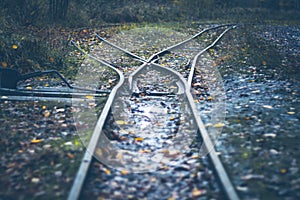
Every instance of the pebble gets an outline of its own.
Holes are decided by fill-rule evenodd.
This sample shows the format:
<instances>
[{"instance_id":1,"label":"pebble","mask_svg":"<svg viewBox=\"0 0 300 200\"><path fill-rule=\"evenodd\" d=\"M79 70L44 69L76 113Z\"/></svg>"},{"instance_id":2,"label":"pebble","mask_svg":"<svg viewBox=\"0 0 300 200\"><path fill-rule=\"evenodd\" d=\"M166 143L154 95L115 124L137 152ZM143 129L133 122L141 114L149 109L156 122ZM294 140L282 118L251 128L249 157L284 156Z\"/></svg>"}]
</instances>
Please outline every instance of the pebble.
<instances>
[{"instance_id":1,"label":"pebble","mask_svg":"<svg viewBox=\"0 0 300 200\"><path fill-rule=\"evenodd\" d=\"M62 176L62 171L57 171L53 174L58 177Z\"/></svg>"}]
</instances>

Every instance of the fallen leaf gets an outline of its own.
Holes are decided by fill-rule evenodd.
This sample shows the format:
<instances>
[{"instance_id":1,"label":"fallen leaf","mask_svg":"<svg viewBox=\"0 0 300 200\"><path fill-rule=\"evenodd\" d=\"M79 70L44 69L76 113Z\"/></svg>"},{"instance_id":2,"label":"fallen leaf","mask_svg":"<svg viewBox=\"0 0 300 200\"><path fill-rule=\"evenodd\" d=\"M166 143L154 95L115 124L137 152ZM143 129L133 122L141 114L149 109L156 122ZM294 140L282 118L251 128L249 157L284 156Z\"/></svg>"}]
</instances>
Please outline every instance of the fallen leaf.
<instances>
[{"instance_id":1,"label":"fallen leaf","mask_svg":"<svg viewBox=\"0 0 300 200\"><path fill-rule=\"evenodd\" d=\"M284 169L282 169L279 171L283 174L287 173L287 170L283 168Z\"/></svg>"},{"instance_id":2,"label":"fallen leaf","mask_svg":"<svg viewBox=\"0 0 300 200\"><path fill-rule=\"evenodd\" d=\"M2 63L1 61L1 65L4 69L5 68L8 66L7 62L3 61Z\"/></svg>"},{"instance_id":3,"label":"fallen leaf","mask_svg":"<svg viewBox=\"0 0 300 200\"><path fill-rule=\"evenodd\" d=\"M38 139L35 139L31 140L32 145L33 144L36 144L42 142L44 140Z\"/></svg>"},{"instance_id":4,"label":"fallen leaf","mask_svg":"<svg viewBox=\"0 0 300 200\"><path fill-rule=\"evenodd\" d=\"M94 96L90 95L87 95L86 98L89 99L94 99Z\"/></svg>"},{"instance_id":5,"label":"fallen leaf","mask_svg":"<svg viewBox=\"0 0 300 200\"><path fill-rule=\"evenodd\" d=\"M75 157L73 154L69 153L67 155L70 159L74 159Z\"/></svg>"},{"instance_id":6,"label":"fallen leaf","mask_svg":"<svg viewBox=\"0 0 300 200\"><path fill-rule=\"evenodd\" d=\"M98 157L102 157L103 155L102 151L99 147L98 149L97 147L96 154Z\"/></svg>"},{"instance_id":7,"label":"fallen leaf","mask_svg":"<svg viewBox=\"0 0 300 200\"><path fill-rule=\"evenodd\" d=\"M48 118L50 115L50 113L47 109L44 113L44 117Z\"/></svg>"},{"instance_id":8,"label":"fallen leaf","mask_svg":"<svg viewBox=\"0 0 300 200\"><path fill-rule=\"evenodd\" d=\"M221 128L225 126L226 125L222 123L218 123L213 126L216 128Z\"/></svg>"},{"instance_id":9,"label":"fallen leaf","mask_svg":"<svg viewBox=\"0 0 300 200\"><path fill-rule=\"evenodd\" d=\"M212 101L213 99L213 97L209 96L207 98L208 101Z\"/></svg>"},{"instance_id":10,"label":"fallen leaf","mask_svg":"<svg viewBox=\"0 0 300 200\"><path fill-rule=\"evenodd\" d=\"M12 46L13 49L17 49L19 47L15 44L13 45Z\"/></svg>"},{"instance_id":11,"label":"fallen leaf","mask_svg":"<svg viewBox=\"0 0 300 200\"><path fill-rule=\"evenodd\" d=\"M49 60L50 63L53 63L54 62L54 58L52 57L50 57Z\"/></svg>"},{"instance_id":12,"label":"fallen leaf","mask_svg":"<svg viewBox=\"0 0 300 200\"><path fill-rule=\"evenodd\" d=\"M136 141L143 141L144 139L145 138L138 137L133 139Z\"/></svg>"},{"instance_id":13,"label":"fallen leaf","mask_svg":"<svg viewBox=\"0 0 300 200\"><path fill-rule=\"evenodd\" d=\"M126 170L122 170L121 173L122 175L126 175L130 172Z\"/></svg>"},{"instance_id":14,"label":"fallen leaf","mask_svg":"<svg viewBox=\"0 0 300 200\"><path fill-rule=\"evenodd\" d=\"M145 150L139 150L139 153L150 153L152 151L148 149L143 149Z\"/></svg>"},{"instance_id":15,"label":"fallen leaf","mask_svg":"<svg viewBox=\"0 0 300 200\"><path fill-rule=\"evenodd\" d=\"M123 125L128 124L123 120L118 120L117 119L116 124L121 125Z\"/></svg>"},{"instance_id":16,"label":"fallen leaf","mask_svg":"<svg viewBox=\"0 0 300 200\"><path fill-rule=\"evenodd\" d=\"M111 175L111 171L108 169L104 169L105 174L110 175Z\"/></svg>"},{"instance_id":17,"label":"fallen leaf","mask_svg":"<svg viewBox=\"0 0 300 200\"><path fill-rule=\"evenodd\" d=\"M194 188L192 191L192 195L193 197L197 197L202 195L206 193L206 190L202 189L198 190L200 189Z\"/></svg>"}]
</instances>

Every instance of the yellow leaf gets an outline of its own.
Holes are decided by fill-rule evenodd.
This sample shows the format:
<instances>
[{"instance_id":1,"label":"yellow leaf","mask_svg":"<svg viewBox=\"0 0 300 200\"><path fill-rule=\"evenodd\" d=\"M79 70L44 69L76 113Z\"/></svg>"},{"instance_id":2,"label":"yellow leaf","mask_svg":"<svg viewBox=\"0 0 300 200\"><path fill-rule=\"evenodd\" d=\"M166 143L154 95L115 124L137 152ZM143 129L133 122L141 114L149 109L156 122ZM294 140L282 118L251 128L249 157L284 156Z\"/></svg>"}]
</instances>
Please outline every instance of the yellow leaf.
<instances>
[{"instance_id":1,"label":"yellow leaf","mask_svg":"<svg viewBox=\"0 0 300 200\"><path fill-rule=\"evenodd\" d=\"M107 175L111 175L111 171L108 169L104 169L104 171Z\"/></svg>"},{"instance_id":2,"label":"yellow leaf","mask_svg":"<svg viewBox=\"0 0 300 200\"><path fill-rule=\"evenodd\" d=\"M121 173L122 175L126 175L130 172L126 170L122 170Z\"/></svg>"},{"instance_id":3,"label":"yellow leaf","mask_svg":"<svg viewBox=\"0 0 300 200\"><path fill-rule=\"evenodd\" d=\"M1 65L4 69L5 68L8 66L7 62L3 61L2 63L1 61Z\"/></svg>"},{"instance_id":4,"label":"yellow leaf","mask_svg":"<svg viewBox=\"0 0 300 200\"><path fill-rule=\"evenodd\" d=\"M103 155L102 151L99 147L98 149L97 147L96 154L98 157L102 157Z\"/></svg>"},{"instance_id":5,"label":"yellow leaf","mask_svg":"<svg viewBox=\"0 0 300 200\"><path fill-rule=\"evenodd\" d=\"M146 150L139 150L139 153L150 153L152 151L148 149L144 149Z\"/></svg>"},{"instance_id":6,"label":"yellow leaf","mask_svg":"<svg viewBox=\"0 0 300 200\"><path fill-rule=\"evenodd\" d=\"M35 139L31 140L32 145L33 144L36 144L42 142L42 140L38 139Z\"/></svg>"},{"instance_id":7,"label":"yellow leaf","mask_svg":"<svg viewBox=\"0 0 300 200\"><path fill-rule=\"evenodd\" d=\"M52 57L50 57L49 60L50 63L53 63L54 62L54 58Z\"/></svg>"},{"instance_id":8,"label":"yellow leaf","mask_svg":"<svg viewBox=\"0 0 300 200\"><path fill-rule=\"evenodd\" d=\"M290 115L294 115L296 113L294 112L286 112Z\"/></svg>"},{"instance_id":9,"label":"yellow leaf","mask_svg":"<svg viewBox=\"0 0 300 200\"><path fill-rule=\"evenodd\" d=\"M281 173L284 174L288 171L287 170L283 168L283 169L280 170Z\"/></svg>"},{"instance_id":10,"label":"yellow leaf","mask_svg":"<svg viewBox=\"0 0 300 200\"><path fill-rule=\"evenodd\" d=\"M169 150L168 149L164 149L163 148L162 153L169 154Z\"/></svg>"},{"instance_id":11,"label":"yellow leaf","mask_svg":"<svg viewBox=\"0 0 300 200\"><path fill-rule=\"evenodd\" d=\"M138 141L143 141L144 139L145 138L138 137L133 140Z\"/></svg>"},{"instance_id":12,"label":"yellow leaf","mask_svg":"<svg viewBox=\"0 0 300 200\"><path fill-rule=\"evenodd\" d=\"M15 44L13 45L12 46L13 49L17 49L19 47Z\"/></svg>"},{"instance_id":13,"label":"yellow leaf","mask_svg":"<svg viewBox=\"0 0 300 200\"><path fill-rule=\"evenodd\" d=\"M26 89L27 90L32 90L32 87L31 86L27 86Z\"/></svg>"},{"instance_id":14,"label":"yellow leaf","mask_svg":"<svg viewBox=\"0 0 300 200\"><path fill-rule=\"evenodd\" d=\"M94 96L90 95L87 95L86 98L89 99L94 99Z\"/></svg>"},{"instance_id":15,"label":"yellow leaf","mask_svg":"<svg viewBox=\"0 0 300 200\"><path fill-rule=\"evenodd\" d=\"M208 101L212 101L213 99L213 97L212 96L208 96L207 99Z\"/></svg>"},{"instance_id":16,"label":"yellow leaf","mask_svg":"<svg viewBox=\"0 0 300 200\"><path fill-rule=\"evenodd\" d=\"M80 144L80 142L76 139L74 143L76 145L74 146L79 146Z\"/></svg>"},{"instance_id":17,"label":"yellow leaf","mask_svg":"<svg viewBox=\"0 0 300 200\"><path fill-rule=\"evenodd\" d=\"M45 110L46 108L45 104L44 106L43 104L42 109Z\"/></svg>"},{"instance_id":18,"label":"yellow leaf","mask_svg":"<svg viewBox=\"0 0 300 200\"><path fill-rule=\"evenodd\" d=\"M202 189L200 190L196 188L195 187L192 191L192 195L193 197L197 197L202 195L206 193L206 190Z\"/></svg>"},{"instance_id":19,"label":"yellow leaf","mask_svg":"<svg viewBox=\"0 0 300 200\"><path fill-rule=\"evenodd\" d=\"M123 125L128 124L123 120L118 120L117 119L116 124L121 125Z\"/></svg>"},{"instance_id":20,"label":"yellow leaf","mask_svg":"<svg viewBox=\"0 0 300 200\"><path fill-rule=\"evenodd\" d=\"M50 113L47 109L44 114L44 117L48 118L50 115Z\"/></svg>"},{"instance_id":21,"label":"yellow leaf","mask_svg":"<svg viewBox=\"0 0 300 200\"><path fill-rule=\"evenodd\" d=\"M119 152L118 152L116 156L116 157L120 162L123 158L123 154Z\"/></svg>"},{"instance_id":22,"label":"yellow leaf","mask_svg":"<svg viewBox=\"0 0 300 200\"><path fill-rule=\"evenodd\" d=\"M226 125L222 123L218 123L213 126L216 128L221 128L225 126Z\"/></svg>"},{"instance_id":23,"label":"yellow leaf","mask_svg":"<svg viewBox=\"0 0 300 200\"><path fill-rule=\"evenodd\" d=\"M246 151L245 153L243 153L242 157L245 159L247 159L249 155L248 154Z\"/></svg>"}]
</instances>

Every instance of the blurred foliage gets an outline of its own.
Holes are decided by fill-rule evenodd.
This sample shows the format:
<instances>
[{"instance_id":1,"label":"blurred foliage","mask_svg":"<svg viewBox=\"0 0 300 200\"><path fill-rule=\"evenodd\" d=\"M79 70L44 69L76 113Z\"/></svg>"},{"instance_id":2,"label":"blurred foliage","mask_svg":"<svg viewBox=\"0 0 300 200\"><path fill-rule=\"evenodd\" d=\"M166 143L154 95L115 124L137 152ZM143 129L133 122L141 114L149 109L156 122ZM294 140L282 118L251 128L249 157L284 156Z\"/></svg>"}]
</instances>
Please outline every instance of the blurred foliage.
<instances>
[{"instance_id":1,"label":"blurred foliage","mask_svg":"<svg viewBox=\"0 0 300 200\"><path fill-rule=\"evenodd\" d=\"M61 23L66 26L80 26L95 25L105 22L110 23L133 22L154 22L165 21L213 19L221 18L233 21L248 20L257 20L258 16L263 19L280 19L284 17L299 19L298 11L300 8L300 0L233 0L229 1L217 0L151 0L116 0L112 1L108 0L50 0L46 1L42 0L2 0L0 5L1 9L7 18L17 24L24 25L49 25L49 23Z\"/></svg>"},{"instance_id":2,"label":"blurred foliage","mask_svg":"<svg viewBox=\"0 0 300 200\"><path fill-rule=\"evenodd\" d=\"M299 18L300 0L233 0L229 1L217 0L116 0L46 0L1 0L0 6L1 10L0 15L0 64L4 67L12 67L24 72L40 69L45 69L50 68L69 73L71 67L74 63L67 62L65 56L69 50L67 46L68 34L65 29L72 29L80 27L97 27L109 23L129 23L133 22L138 23L142 22L146 23L181 22L193 21L202 22L212 21L225 22L236 22L259 23L271 20L291 20L299 22Z\"/></svg>"}]
</instances>

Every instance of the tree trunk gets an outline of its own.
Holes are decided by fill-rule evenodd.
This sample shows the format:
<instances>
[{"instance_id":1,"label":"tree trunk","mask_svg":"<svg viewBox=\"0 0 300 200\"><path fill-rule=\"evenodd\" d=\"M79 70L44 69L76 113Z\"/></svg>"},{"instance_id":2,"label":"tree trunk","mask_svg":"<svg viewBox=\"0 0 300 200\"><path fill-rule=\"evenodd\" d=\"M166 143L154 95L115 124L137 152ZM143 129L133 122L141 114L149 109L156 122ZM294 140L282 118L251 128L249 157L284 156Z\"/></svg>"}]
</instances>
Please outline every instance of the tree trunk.
<instances>
[{"instance_id":1,"label":"tree trunk","mask_svg":"<svg viewBox=\"0 0 300 200\"><path fill-rule=\"evenodd\" d=\"M51 20L53 21L57 21L66 19L67 15L67 12L69 4L69 0L49 0L49 15Z\"/></svg>"}]
</instances>

